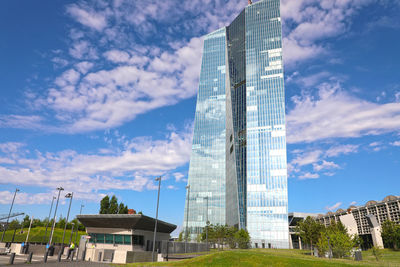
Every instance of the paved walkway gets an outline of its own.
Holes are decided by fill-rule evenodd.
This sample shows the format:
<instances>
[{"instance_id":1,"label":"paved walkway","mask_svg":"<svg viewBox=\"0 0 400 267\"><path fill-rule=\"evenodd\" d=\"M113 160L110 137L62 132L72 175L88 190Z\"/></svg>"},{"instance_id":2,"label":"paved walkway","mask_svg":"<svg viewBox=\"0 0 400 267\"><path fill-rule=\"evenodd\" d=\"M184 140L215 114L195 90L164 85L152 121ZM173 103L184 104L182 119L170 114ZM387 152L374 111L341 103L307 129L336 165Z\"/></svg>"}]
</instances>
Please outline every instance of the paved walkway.
<instances>
[{"instance_id":1,"label":"paved walkway","mask_svg":"<svg viewBox=\"0 0 400 267\"><path fill-rule=\"evenodd\" d=\"M32 262L30 265L26 264L27 256L28 255L16 255L14 261L14 265L12 266L29 266L31 265L35 267L54 267L58 266L63 267L86 267L84 266L97 267L97 266L104 267L111 266L111 265L104 263L82 262L71 262L64 259L62 262L57 262L57 256L49 256L47 262L48 263L44 263L44 259L43 255L33 255ZM0 255L0 266L10 266L12 265L8 265L10 257L10 255Z\"/></svg>"}]
</instances>

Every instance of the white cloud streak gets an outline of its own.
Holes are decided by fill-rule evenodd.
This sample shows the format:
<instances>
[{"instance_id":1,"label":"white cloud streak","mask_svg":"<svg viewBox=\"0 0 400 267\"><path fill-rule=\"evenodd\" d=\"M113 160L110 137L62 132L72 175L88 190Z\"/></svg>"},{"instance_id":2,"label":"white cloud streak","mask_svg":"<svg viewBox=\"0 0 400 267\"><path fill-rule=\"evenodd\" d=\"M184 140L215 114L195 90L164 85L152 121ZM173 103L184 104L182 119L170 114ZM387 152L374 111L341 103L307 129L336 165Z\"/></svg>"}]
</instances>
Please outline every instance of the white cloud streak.
<instances>
[{"instance_id":1,"label":"white cloud streak","mask_svg":"<svg viewBox=\"0 0 400 267\"><path fill-rule=\"evenodd\" d=\"M325 207L325 209L329 211L333 211L339 208L342 204L342 202L338 202L333 205L329 207L330 206Z\"/></svg>"},{"instance_id":2,"label":"white cloud streak","mask_svg":"<svg viewBox=\"0 0 400 267\"><path fill-rule=\"evenodd\" d=\"M55 188L61 185L67 190L75 192L77 197L81 199L94 199L99 191L116 190L124 190L128 189L138 191L156 189L152 177L159 175L169 176L178 167L185 165L189 160L191 149L191 134L192 130L190 126L181 132L170 132L165 140L153 140L147 137L137 138L124 143L124 148L120 151L113 151L106 154L81 154L72 150L66 150L55 153L48 153L17 151L22 149L23 145L16 145L12 143L0 144L5 157L11 161L0 163L0 183L5 184L15 183L19 186L36 186L44 188ZM24 200L35 199L29 196L25 196ZM43 198L37 197L38 202Z\"/></svg>"},{"instance_id":3,"label":"white cloud streak","mask_svg":"<svg viewBox=\"0 0 400 267\"><path fill-rule=\"evenodd\" d=\"M294 108L289 111L287 116L288 134L288 142L293 143L312 142L326 139L342 137L359 137L367 135L377 135L389 132L400 132L400 103L393 103L379 104L371 102L352 96L348 93L337 83L334 84L324 83L319 86L319 92L318 97L313 97L309 95L304 95L300 97L293 97L292 99L295 104Z\"/></svg>"}]
</instances>

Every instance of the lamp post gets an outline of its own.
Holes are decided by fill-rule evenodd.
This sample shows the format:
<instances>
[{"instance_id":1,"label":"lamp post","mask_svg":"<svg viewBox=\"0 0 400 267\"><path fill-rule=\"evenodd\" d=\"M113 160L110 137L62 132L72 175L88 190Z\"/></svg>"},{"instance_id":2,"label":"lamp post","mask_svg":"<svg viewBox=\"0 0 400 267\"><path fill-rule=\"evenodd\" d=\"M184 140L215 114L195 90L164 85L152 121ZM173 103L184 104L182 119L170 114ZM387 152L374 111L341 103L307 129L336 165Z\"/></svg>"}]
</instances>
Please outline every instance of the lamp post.
<instances>
[{"instance_id":1,"label":"lamp post","mask_svg":"<svg viewBox=\"0 0 400 267\"><path fill-rule=\"evenodd\" d=\"M50 224L50 218L53 205L54 201L57 198L54 196L53 195L51 205L48 218L48 221L46 225L45 234L43 240L43 242L46 242L46 238L49 222Z\"/></svg>"},{"instance_id":2,"label":"lamp post","mask_svg":"<svg viewBox=\"0 0 400 267\"><path fill-rule=\"evenodd\" d=\"M185 239L185 254L187 251L187 245L188 233L189 235L188 230L188 226L189 210L189 205L190 197L189 199L190 191L190 185L188 185L185 187L188 191L187 196L187 207L186 222Z\"/></svg>"},{"instance_id":3,"label":"lamp post","mask_svg":"<svg viewBox=\"0 0 400 267\"><path fill-rule=\"evenodd\" d=\"M75 224L75 223L72 222L71 233L69 243L70 246L72 242L73 233Z\"/></svg>"},{"instance_id":4,"label":"lamp post","mask_svg":"<svg viewBox=\"0 0 400 267\"><path fill-rule=\"evenodd\" d=\"M58 194L55 210L53 218L53 222L51 232L49 241L49 245L51 245L54 232L54 229L56 221L56 216L59 200L60 194L62 190L63 192L64 188L60 187L58 187L57 190L59 191Z\"/></svg>"},{"instance_id":5,"label":"lamp post","mask_svg":"<svg viewBox=\"0 0 400 267\"><path fill-rule=\"evenodd\" d=\"M62 251L64 247L65 234L68 221L69 217L70 210L72 202L73 196L73 192L71 193L69 193L65 195L65 198L70 198L69 209L68 207L67 217L65 223L63 235L62 240Z\"/></svg>"},{"instance_id":6,"label":"lamp post","mask_svg":"<svg viewBox=\"0 0 400 267\"><path fill-rule=\"evenodd\" d=\"M152 261L154 261L155 242L156 240L157 225L158 215L159 202L160 190L161 180L161 176L160 176L155 179L155 180L159 182L158 189L157 203L156 216L154 232L153 239L152 257Z\"/></svg>"},{"instance_id":7,"label":"lamp post","mask_svg":"<svg viewBox=\"0 0 400 267\"><path fill-rule=\"evenodd\" d=\"M209 196L205 197L206 201L206 238L207 250L208 248L208 197Z\"/></svg>"},{"instance_id":8,"label":"lamp post","mask_svg":"<svg viewBox=\"0 0 400 267\"><path fill-rule=\"evenodd\" d=\"M6 223L2 236L1 241L2 243L5 235L6 229L7 231L9 219L11 214L15 199L17 192L21 191L17 188L15 189L17 190L15 190L11 206L9 212Z\"/></svg>"},{"instance_id":9,"label":"lamp post","mask_svg":"<svg viewBox=\"0 0 400 267\"><path fill-rule=\"evenodd\" d=\"M77 222L76 230L75 239L75 244L77 242L77 238L79 229L79 222ZM81 216L82 209L84 206L85 205L81 204L80 211L79 215L80 214Z\"/></svg>"}]
</instances>

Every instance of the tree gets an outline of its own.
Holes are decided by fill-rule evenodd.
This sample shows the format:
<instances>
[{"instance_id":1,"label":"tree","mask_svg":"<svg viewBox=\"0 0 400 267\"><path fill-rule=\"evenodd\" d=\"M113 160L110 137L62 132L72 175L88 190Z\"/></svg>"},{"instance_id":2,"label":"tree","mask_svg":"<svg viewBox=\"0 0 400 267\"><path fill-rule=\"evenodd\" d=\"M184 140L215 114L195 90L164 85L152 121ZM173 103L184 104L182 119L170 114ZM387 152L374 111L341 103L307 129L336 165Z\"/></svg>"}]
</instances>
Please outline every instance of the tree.
<instances>
[{"instance_id":1,"label":"tree","mask_svg":"<svg viewBox=\"0 0 400 267\"><path fill-rule=\"evenodd\" d=\"M118 201L115 195L113 195L110 201L109 212L109 214L117 214L118 212Z\"/></svg>"},{"instance_id":2,"label":"tree","mask_svg":"<svg viewBox=\"0 0 400 267\"><path fill-rule=\"evenodd\" d=\"M101 200L100 205L100 209L99 213L102 214L109 214L110 202L109 196L107 195Z\"/></svg>"},{"instance_id":3,"label":"tree","mask_svg":"<svg viewBox=\"0 0 400 267\"><path fill-rule=\"evenodd\" d=\"M322 257L331 249L332 251L333 257L340 258L349 255L351 250L356 247L359 240L358 236L353 237L348 234L346 228L341 222L337 222L333 219L328 227L322 227L320 230L320 234L317 243L315 243L316 247L317 247L319 256Z\"/></svg>"},{"instance_id":4,"label":"tree","mask_svg":"<svg viewBox=\"0 0 400 267\"><path fill-rule=\"evenodd\" d=\"M220 225L218 224L214 226L215 230L215 238L216 238L219 249L221 249L223 250L224 241L225 241L227 227L224 225Z\"/></svg>"},{"instance_id":5,"label":"tree","mask_svg":"<svg viewBox=\"0 0 400 267\"><path fill-rule=\"evenodd\" d=\"M55 226L57 228L62 228L62 230L65 226L66 222L66 218L62 217L62 215L60 215L60 217L58 221Z\"/></svg>"},{"instance_id":6,"label":"tree","mask_svg":"<svg viewBox=\"0 0 400 267\"><path fill-rule=\"evenodd\" d=\"M30 222L30 217L27 215L26 215L23 220L22 223L23 228L29 228Z\"/></svg>"},{"instance_id":7,"label":"tree","mask_svg":"<svg viewBox=\"0 0 400 267\"><path fill-rule=\"evenodd\" d=\"M309 244L311 247L311 255L313 252L313 248L320 238L322 232L324 228L324 226L320 223L316 221L312 218L309 215L304 221L300 221L297 225L297 231L302 239L304 243Z\"/></svg>"},{"instance_id":8,"label":"tree","mask_svg":"<svg viewBox=\"0 0 400 267\"><path fill-rule=\"evenodd\" d=\"M181 242L183 241L183 236L184 232L182 230L179 234L178 241Z\"/></svg>"},{"instance_id":9,"label":"tree","mask_svg":"<svg viewBox=\"0 0 400 267\"><path fill-rule=\"evenodd\" d=\"M18 220L16 219L12 220L9 224L8 229L11 230L19 229L21 226Z\"/></svg>"},{"instance_id":10,"label":"tree","mask_svg":"<svg viewBox=\"0 0 400 267\"><path fill-rule=\"evenodd\" d=\"M381 229L382 229L381 233L384 244L385 247L390 248L396 250L400 248L400 225L397 225L395 222L387 220L388 221L383 222Z\"/></svg>"},{"instance_id":11,"label":"tree","mask_svg":"<svg viewBox=\"0 0 400 267\"><path fill-rule=\"evenodd\" d=\"M119 205L118 210L118 214L128 214L128 207L121 202Z\"/></svg>"},{"instance_id":12,"label":"tree","mask_svg":"<svg viewBox=\"0 0 400 267\"><path fill-rule=\"evenodd\" d=\"M353 238L349 235L348 234L341 231L337 231L333 232L328 233L332 250L332 253L335 258L342 258L345 256L349 255L351 250L356 246L356 244Z\"/></svg>"},{"instance_id":13,"label":"tree","mask_svg":"<svg viewBox=\"0 0 400 267\"><path fill-rule=\"evenodd\" d=\"M116 196L114 194L110 199L108 195L107 194L100 202L100 209L99 213L102 214L128 214L128 206L124 205L122 202L118 204L118 200Z\"/></svg>"},{"instance_id":14,"label":"tree","mask_svg":"<svg viewBox=\"0 0 400 267\"><path fill-rule=\"evenodd\" d=\"M237 231L234 236L235 236L235 240L237 243L239 248L242 249L248 249L250 244L250 236L247 230L245 229L241 229Z\"/></svg>"},{"instance_id":15,"label":"tree","mask_svg":"<svg viewBox=\"0 0 400 267\"><path fill-rule=\"evenodd\" d=\"M328 238L326 234L322 234L319 238L316 244L315 244L317 248L319 257L323 257L329 250L329 247Z\"/></svg>"},{"instance_id":16,"label":"tree","mask_svg":"<svg viewBox=\"0 0 400 267\"><path fill-rule=\"evenodd\" d=\"M228 244L230 248L231 249L237 248L236 247L236 242L235 235L238 230L236 227L232 226L226 229L226 239Z\"/></svg>"}]
</instances>

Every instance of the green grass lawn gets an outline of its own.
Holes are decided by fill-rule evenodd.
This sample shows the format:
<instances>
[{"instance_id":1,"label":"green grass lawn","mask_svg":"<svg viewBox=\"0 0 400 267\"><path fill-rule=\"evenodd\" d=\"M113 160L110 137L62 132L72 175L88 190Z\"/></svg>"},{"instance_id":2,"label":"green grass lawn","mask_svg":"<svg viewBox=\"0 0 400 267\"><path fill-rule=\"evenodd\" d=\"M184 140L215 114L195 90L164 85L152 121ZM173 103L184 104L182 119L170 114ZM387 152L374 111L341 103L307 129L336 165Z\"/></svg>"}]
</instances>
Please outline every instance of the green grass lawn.
<instances>
[{"instance_id":1,"label":"green grass lawn","mask_svg":"<svg viewBox=\"0 0 400 267\"><path fill-rule=\"evenodd\" d=\"M363 261L357 262L352 259L328 259L318 258L308 255L307 256L307 251L293 250L279 250L257 249L251 249L249 250L232 250L216 252L211 252L210 254L201 256L191 259L172 262L146 263L140 263L128 264L125 266L219 266L223 267L244 266L260 266L293 267L312 266L310 267L358 266L381 266L400 267L400 252L396 252L388 250L382 250L382 258L378 263L374 258L371 251L363 252Z\"/></svg>"},{"instance_id":2,"label":"green grass lawn","mask_svg":"<svg viewBox=\"0 0 400 267\"><path fill-rule=\"evenodd\" d=\"M42 242L45 232L45 227L36 227L31 229L28 242ZM14 242L25 242L28 231L28 229L24 227L22 235L21 233L20 235L20 229L17 229L14 240ZM57 227L54 231L53 240L53 242L57 243L61 243L63 234L63 229L59 229ZM14 230L7 230L4 238L4 242L10 242L14 233ZM71 230L66 229L65 238L64 243L68 244L71 234ZM85 235L87 234L83 231L79 231L77 239L78 243L81 235ZM49 240L51 228L49 226L46 237L47 241ZM75 233L74 231L72 240L74 241L75 239ZM1 231L0 236L3 235Z\"/></svg>"}]
</instances>

